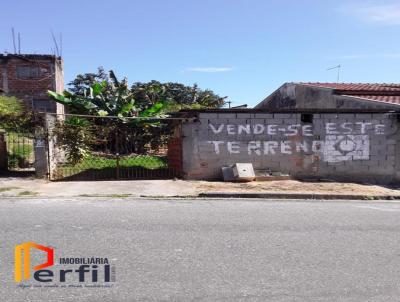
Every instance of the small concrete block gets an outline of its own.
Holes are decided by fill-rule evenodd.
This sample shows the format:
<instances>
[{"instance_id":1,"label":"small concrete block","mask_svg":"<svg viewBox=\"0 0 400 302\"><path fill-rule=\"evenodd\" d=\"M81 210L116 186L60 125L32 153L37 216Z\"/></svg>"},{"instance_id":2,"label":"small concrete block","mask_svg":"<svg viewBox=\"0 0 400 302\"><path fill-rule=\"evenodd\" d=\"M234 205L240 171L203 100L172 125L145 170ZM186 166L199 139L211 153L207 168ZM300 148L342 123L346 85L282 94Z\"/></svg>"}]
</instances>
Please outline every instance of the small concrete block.
<instances>
[{"instance_id":1,"label":"small concrete block","mask_svg":"<svg viewBox=\"0 0 400 302\"><path fill-rule=\"evenodd\" d=\"M199 113L199 119L217 119L218 117L217 113Z\"/></svg>"},{"instance_id":2,"label":"small concrete block","mask_svg":"<svg viewBox=\"0 0 400 302\"><path fill-rule=\"evenodd\" d=\"M253 167L254 166L250 163L236 163L233 167L233 173L236 180L241 181L252 181L255 179L255 175Z\"/></svg>"},{"instance_id":3,"label":"small concrete block","mask_svg":"<svg viewBox=\"0 0 400 302\"><path fill-rule=\"evenodd\" d=\"M225 166L220 169L222 169L223 179L224 181L229 182L235 181L235 177L234 175L232 166Z\"/></svg>"},{"instance_id":4,"label":"small concrete block","mask_svg":"<svg viewBox=\"0 0 400 302\"><path fill-rule=\"evenodd\" d=\"M292 118L292 114L282 113L275 113L274 116L274 118L285 119L287 119Z\"/></svg>"},{"instance_id":5,"label":"small concrete block","mask_svg":"<svg viewBox=\"0 0 400 302\"><path fill-rule=\"evenodd\" d=\"M236 113L218 113L218 118L227 119L236 119L237 117Z\"/></svg>"},{"instance_id":6,"label":"small concrete block","mask_svg":"<svg viewBox=\"0 0 400 302\"><path fill-rule=\"evenodd\" d=\"M255 116L256 119L273 119L273 114L269 113L256 113Z\"/></svg>"},{"instance_id":7,"label":"small concrete block","mask_svg":"<svg viewBox=\"0 0 400 302\"><path fill-rule=\"evenodd\" d=\"M251 118L253 117L251 113L237 113L237 118L244 118L248 119L246 118Z\"/></svg>"}]
</instances>

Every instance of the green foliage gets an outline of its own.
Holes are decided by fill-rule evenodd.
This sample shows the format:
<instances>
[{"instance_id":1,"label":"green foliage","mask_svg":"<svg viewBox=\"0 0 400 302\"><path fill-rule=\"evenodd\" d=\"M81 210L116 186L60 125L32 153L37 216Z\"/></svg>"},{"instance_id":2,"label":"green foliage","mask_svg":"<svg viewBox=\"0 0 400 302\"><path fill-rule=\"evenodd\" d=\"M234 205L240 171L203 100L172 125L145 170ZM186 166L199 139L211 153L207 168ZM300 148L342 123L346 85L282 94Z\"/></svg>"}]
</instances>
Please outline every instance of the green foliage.
<instances>
[{"instance_id":1,"label":"green foliage","mask_svg":"<svg viewBox=\"0 0 400 302\"><path fill-rule=\"evenodd\" d=\"M56 101L67 106L71 113L94 115L101 116L117 116L121 118L127 117L140 116L146 117L150 116L154 116L159 113L165 107L166 103L163 99L144 107L140 107L136 106L134 96L128 86L126 78L121 81L118 80L113 71L110 71L107 78L100 82L93 81L91 84L89 79L97 79L94 77L77 82L80 86L74 88L72 92L65 91L62 95L55 92L49 91L48 94ZM100 75L96 78L102 78Z\"/></svg>"},{"instance_id":2,"label":"green foliage","mask_svg":"<svg viewBox=\"0 0 400 302\"><path fill-rule=\"evenodd\" d=\"M75 169L78 171L83 171L89 169L94 169L117 168L117 159L98 155L92 154L88 154L81 162L74 164L69 163L59 168L62 169ZM166 158L165 157L145 155L140 155L138 156L125 156L120 158L118 164L120 168L127 167L141 167L149 169L167 168Z\"/></svg>"},{"instance_id":3,"label":"green foliage","mask_svg":"<svg viewBox=\"0 0 400 302\"><path fill-rule=\"evenodd\" d=\"M20 133L8 132L6 136L6 141L8 148L8 152L7 156L8 160L8 166L10 169L21 168L25 168L29 167L30 163L34 156L33 142L33 138L28 134L24 135Z\"/></svg>"},{"instance_id":4,"label":"green foliage","mask_svg":"<svg viewBox=\"0 0 400 302\"><path fill-rule=\"evenodd\" d=\"M210 90L202 90L195 84L192 86L186 86L182 84L170 82L166 83L162 83L153 80L153 81L146 83L137 82L131 86L131 90L138 105L143 107L147 104L153 104L161 100L167 101L169 106L167 112L177 111L183 109L219 108L223 106L227 97L221 97Z\"/></svg>"},{"instance_id":5,"label":"green foliage","mask_svg":"<svg viewBox=\"0 0 400 302\"><path fill-rule=\"evenodd\" d=\"M2 96L0 94L0 116L4 117L5 116L14 116L14 117L19 115L22 114L23 110L22 102L18 99L14 97Z\"/></svg>"},{"instance_id":6,"label":"green foliage","mask_svg":"<svg viewBox=\"0 0 400 302\"><path fill-rule=\"evenodd\" d=\"M25 144L23 145L19 145L13 146L12 150L8 154L8 164L9 168L24 168L29 166L29 158L32 156L33 152L33 147L34 146Z\"/></svg>"},{"instance_id":7,"label":"green foliage","mask_svg":"<svg viewBox=\"0 0 400 302\"><path fill-rule=\"evenodd\" d=\"M61 94L49 91L49 95L56 101L67 106L69 113L93 115L103 117L108 116L119 116L117 120L96 118L84 125L81 118L69 118L64 123L58 123L54 132L57 137L57 144L65 150L69 166L84 163L89 154L97 150L95 138L106 142L112 146L108 152L115 152L128 155L132 153L143 155L149 150L158 150L159 147L164 146L171 130L170 124L165 121L157 121L156 118L165 117L170 113L185 109L218 108L224 105L226 97L220 97L210 90L202 90L196 85L188 86L178 83L161 83L157 81L153 81L146 83L134 83L130 88L126 78L119 81L112 70L107 74L100 67L97 73L89 73L77 76L75 80L69 83L69 90ZM127 119L127 117L138 117L139 119Z\"/></svg>"},{"instance_id":8,"label":"green foliage","mask_svg":"<svg viewBox=\"0 0 400 302\"><path fill-rule=\"evenodd\" d=\"M162 102L165 106L157 113L159 114L177 111L185 109L220 108L224 106L227 97L222 97L216 94L211 89L202 90L195 84L192 86L187 86L180 83L169 82L163 83L154 80L146 83L136 82L131 86L129 95L134 101L133 105L122 105L123 112L116 112L112 114L117 115L120 113L124 116L140 116L140 112L147 110L157 103ZM115 94L113 88L119 84L124 84L126 83L126 79L119 83L112 70L109 75L100 67L96 73L79 74L73 81L68 84L69 88L69 92L65 97L72 96L85 98L89 95L88 90L93 89L94 94L99 94L100 90L104 93L106 90L108 96ZM101 115L110 114L104 107L98 110L96 116L101 111ZM88 109L84 105L85 109L80 108L74 113L87 113ZM130 112L132 115L125 115ZM74 105L69 103L67 106ZM123 90L127 89L124 86Z\"/></svg>"},{"instance_id":9,"label":"green foliage","mask_svg":"<svg viewBox=\"0 0 400 302\"><path fill-rule=\"evenodd\" d=\"M69 90L72 94L83 96L84 96L86 90L90 88L94 83L100 83L105 81L108 82L109 78L107 74L102 67L99 67L97 73L91 73L81 74L77 75L75 79L69 83L68 82Z\"/></svg>"},{"instance_id":10,"label":"green foliage","mask_svg":"<svg viewBox=\"0 0 400 302\"><path fill-rule=\"evenodd\" d=\"M33 112L25 112L24 109L23 102L15 97L1 96L0 94L0 129L6 130L8 132L28 132L32 133L35 131L35 127L40 124L40 116L35 116Z\"/></svg>"},{"instance_id":11,"label":"green foliage","mask_svg":"<svg viewBox=\"0 0 400 302\"><path fill-rule=\"evenodd\" d=\"M65 150L68 163L72 164L76 164L82 161L84 157L88 155L90 150L90 146L94 141L94 136L90 129L90 123L85 119L77 117L72 117L63 122L57 122L54 128L53 133L57 138L57 144Z\"/></svg>"}]
</instances>

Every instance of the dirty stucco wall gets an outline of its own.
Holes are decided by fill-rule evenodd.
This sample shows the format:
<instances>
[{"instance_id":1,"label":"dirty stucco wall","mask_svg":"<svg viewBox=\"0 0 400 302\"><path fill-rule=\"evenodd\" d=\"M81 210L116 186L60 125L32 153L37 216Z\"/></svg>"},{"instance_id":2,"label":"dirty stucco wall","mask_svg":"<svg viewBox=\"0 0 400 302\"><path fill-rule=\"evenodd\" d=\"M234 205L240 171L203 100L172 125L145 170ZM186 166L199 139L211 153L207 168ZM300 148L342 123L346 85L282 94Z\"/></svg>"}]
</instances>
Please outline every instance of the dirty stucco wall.
<instances>
[{"instance_id":1,"label":"dirty stucco wall","mask_svg":"<svg viewBox=\"0 0 400 302\"><path fill-rule=\"evenodd\" d=\"M399 124L396 113L320 113L312 115L312 121L300 113L199 113L197 121L185 123L182 127L183 133L183 176L188 179L221 179L221 166L237 163L253 163L255 169L286 173L298 178L324 178L336 180L347 180L380 183L391 183L400 179L400 141Z\"/></svg>"},{"instance_id":2,"label":"dirty stucco wall","mask_svg":"<svg viewBox=\"0 0 400 302\"><path fill-rule=\"evenodd\" d=\"M386 103L382 103L361 99L333 94L332 89L308 86L292 83L286 83L255 107L255 109L270 109L274 110L281 109L315 109L319 110L324 109L378 109L398 110L399 106Z\"/></svg>"}]
</instances>

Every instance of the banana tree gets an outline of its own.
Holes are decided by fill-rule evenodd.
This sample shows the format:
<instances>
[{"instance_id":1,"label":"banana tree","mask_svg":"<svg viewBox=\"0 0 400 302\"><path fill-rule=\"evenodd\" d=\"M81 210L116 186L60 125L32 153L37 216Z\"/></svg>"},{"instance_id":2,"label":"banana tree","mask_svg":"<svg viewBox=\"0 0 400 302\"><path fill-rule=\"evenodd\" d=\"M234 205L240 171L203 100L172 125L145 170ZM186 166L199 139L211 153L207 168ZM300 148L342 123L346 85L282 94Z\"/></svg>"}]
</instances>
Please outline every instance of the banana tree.
<instances>
[{"instance_id":1,"label":"banana tree","mask_svg":"<svg viewBox=\"0 0 400 302\"><path fill-rule=\"evenodd\" d=\"M135 102L134 95L128 87L127 79L119 81L112 70L110 71L108 79L100 82L94 82L87 88L83 89L83 93L74 93L67 91L61 94L50 91L48 93L55 101L64 105L68 108L70 113L97 116L115 116L119 119L97 119L83 118L88 120L90 125L106 130L107 135L101 139L108 141L111 147L111 151L123 154L135 153L142 154L146 152L146 146L159 146L164 143L160 130L167 127L167 123L158 121L167 105L167 101L161 100L154 102L143 103L139 104ZM81 131L81 127L74 122L73 118L68 118L72 121L69 123L62 123L59 127L59 131L58 135L62 136L64 132L68 134L74 131ZM96 146L85 146L80 149L69 148L77 151L84 150L91 150L96 151ZM74 157L81 161L85 155L84 151ZM131 117L136 117L136 119L128 119ZM100 133L94 134L99 137ZM75 142L71 141L71 145Z\"/></svg>"},{"instance_id":2,"label":"banana tree","mask_svg":"<svg viewBox=\"0 0 400 302\"><path fill-rule=\"evenodd\" d=\"M55 101L64 105L69 109L70 113L94 115L97 116L117 116L121 118L128 117L155 117L159 115L166 106L166 101L159 101L153 104L149 104L145 107L142 105L138 106L135 102L134 95L130 89L129 90L127 79L125 78L121 81L119 81L112 70L109 73L109 81L94 82L89 88L84 90L83 94L75 94L68 91L65 91L61 94L52 91L48 91L49 96L53 98Z\"/></svg>"}]
</instances>

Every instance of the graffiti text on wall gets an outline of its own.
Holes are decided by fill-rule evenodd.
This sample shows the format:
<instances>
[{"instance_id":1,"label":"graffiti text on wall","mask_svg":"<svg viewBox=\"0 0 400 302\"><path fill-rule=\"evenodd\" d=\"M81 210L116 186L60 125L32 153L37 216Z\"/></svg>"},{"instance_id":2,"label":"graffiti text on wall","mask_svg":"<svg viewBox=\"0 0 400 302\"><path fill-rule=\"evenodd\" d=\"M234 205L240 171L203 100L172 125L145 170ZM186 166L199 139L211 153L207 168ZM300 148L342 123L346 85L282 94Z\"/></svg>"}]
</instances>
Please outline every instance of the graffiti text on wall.
<instances>
[{"instance_id":1,"label":"graffiti text on wall","mask_svg":"<svg viewBox=\"0 0 400 302\"><path fill-rule=\"evenodd\" d=\"M266 124L241 125L221 124L217 125L209 124L212 135L220 135L225 138L228 136L227 140L214 140L210 141L216 154L220 154L221 150L225 150L230 154L240 154L245 152L249 155L261 156L263 155L294 154L298 153L311 154L318 153L322 155L322 159L327 162L336 162L352 160L368 160L370 148L370 135L385 135L385 127L383 124L368 122L355 122L333 123L324 123L324 128L321 134L322 140L315 136L312 125L303 125L299 124L285 125ZM277 139L278 136L282 138L284 139ZM233 139L229 139L230 135ZM268 139L261 139L264 137Z\"/></svg>"}]
</instances>

